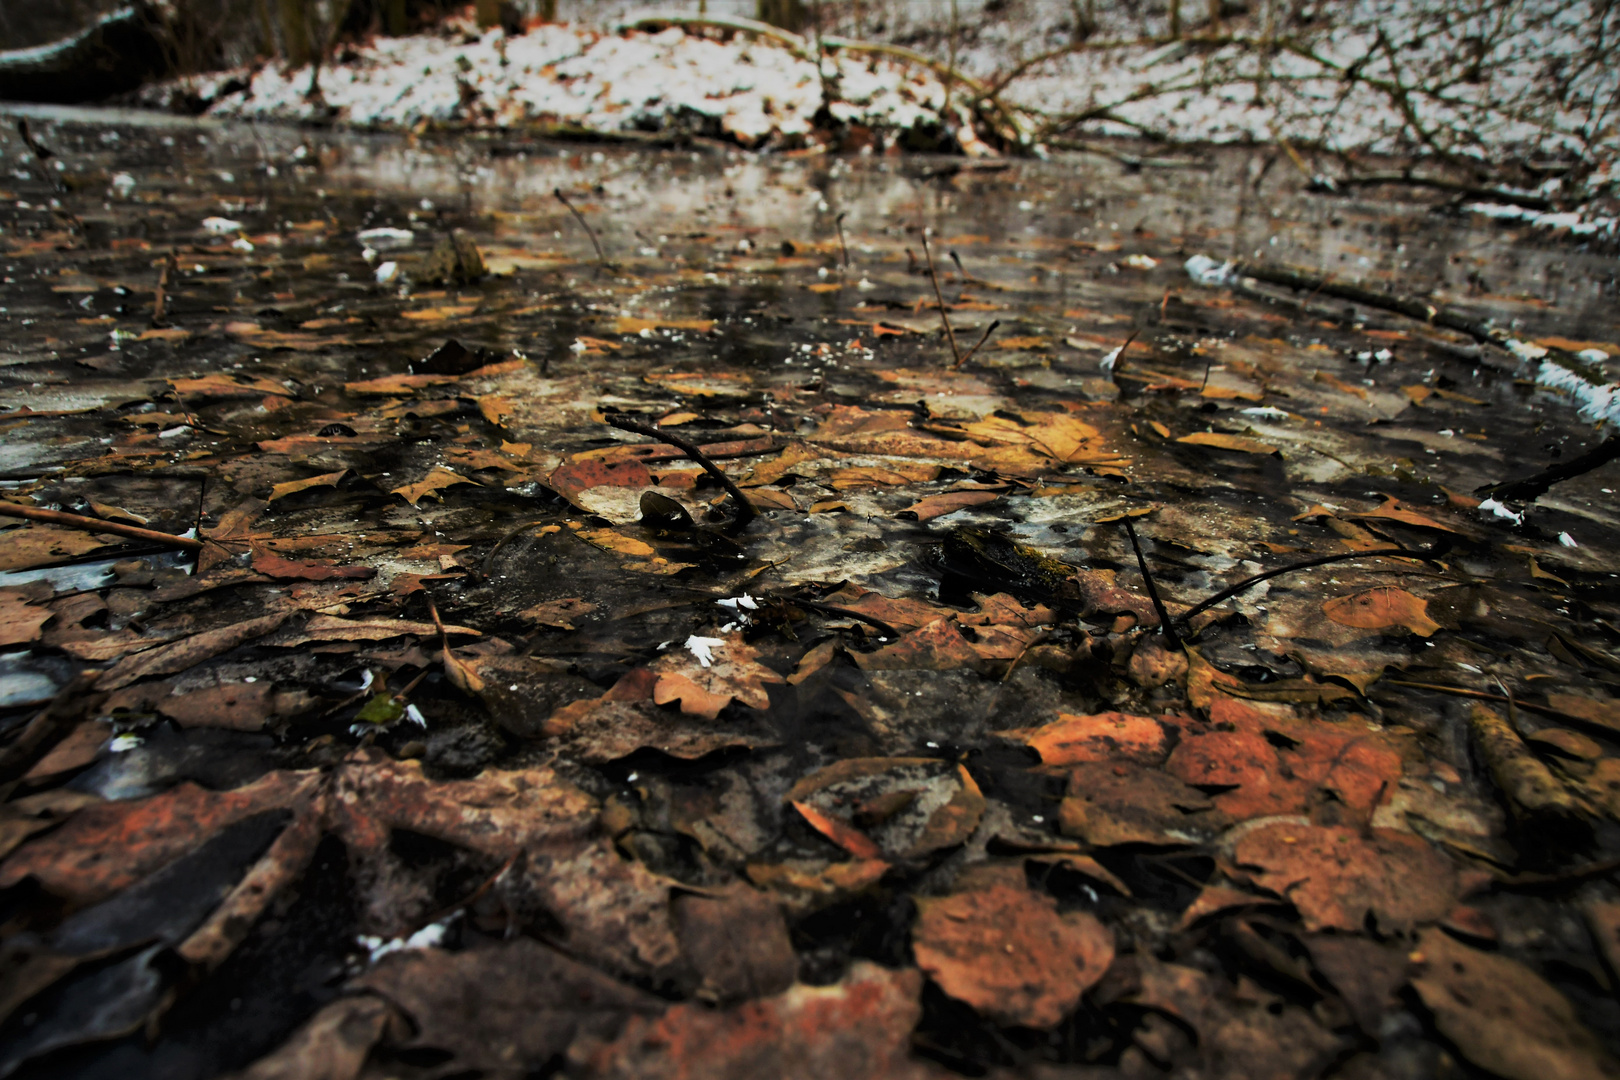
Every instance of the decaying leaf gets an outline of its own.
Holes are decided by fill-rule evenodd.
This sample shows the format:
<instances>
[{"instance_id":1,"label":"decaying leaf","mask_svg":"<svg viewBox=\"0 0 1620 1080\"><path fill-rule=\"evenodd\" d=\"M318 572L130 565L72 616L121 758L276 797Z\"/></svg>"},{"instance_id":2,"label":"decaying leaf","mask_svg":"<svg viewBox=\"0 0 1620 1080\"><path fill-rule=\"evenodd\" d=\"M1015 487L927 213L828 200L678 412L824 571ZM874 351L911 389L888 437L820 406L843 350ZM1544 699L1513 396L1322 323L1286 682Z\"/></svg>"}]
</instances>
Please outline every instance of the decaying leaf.
<instances>
[{"instance_id":1,"label":"decaying leaf","mask_svg":"<svg viewBox=\"0 0 1620 1080\"><path fill-rule=\"evenodd\" d=\"M1052 898L1009 885L994 886L941 898L918 898L919 918L913 933L913 948L919 966L951 996L965 1002L996 1022L1038 1028L1052 1028L1079 1003L1081 995L1101 978L1114 956L1113 934L1087 912L1059 913Z\"/></svg>"},{"instance_id":2,"label":"decaying leaf","mask_svg":"<svg viewBox=\"0 0 1620 1080\"><path fill-rule=\"evenodd\" d=\"M658 1015L661 1002L531 939L520 937L508 942L479 949L452 952L436 948L412 949L387 956L353 982L353 988L378 994L411 1019L415 1031L398 1045L403 1049L449 1052L455 1070L519 1076L538 1069L565 1051L579 1037L611 1038L632 1015Z\"/></svg>"},{"instance_id":3,"label":"decaying leaf","mask_svg":"<svg viewBox=\"0 0 1620 1080\"><path fill-rule=\"evenodd\" d=\"M888 1077L917 1080L934 1073L909 1057L910 1033L920 1015L921 975L913 970L891 971L866 961L856 961L842 980L829 986L796 985L781 994L717 1011L701 1004L677 1004L658 1018L634 1017L617 1040L598 1049L586 1061L586 1074L592 1077L661 1080L700 1076L731 1080L768 1076L799 1080L828 1077Z\"/></svg>"},{"instance_id":4,"label":"decaying leaf","mask_svg":"<svg viewBox=\"0 0 1620 1080\"><path fill-rule=\"evenodd\" d=\"M1250 869L1253 882L1293 902L1308 930L1361 931L1370 916L1382 930L1393 932L1441 919L1457 901L1458 885L1455 867L1425 841L1411 834L1376 828L1364 836L1358 829L1279 823L1261 827L1240 837L1233 853L1237 864Z\"/></svg>"},{"instance_id":5,"label":"decaying leaf","mask_svg":"<svg viewBox=\"0 0 1620 1080\"><path fill-rule=\"evenodd\" d=\"M1569 999L1526 966L1508 957L1469 948L1437 928L1421 934L1411 957L1418 970L1411 983L1441 1031L1470 1061L1508 1080L1583 1080L1620 1076L1620 1065L1577 1017Z\"/></svg>"}]
</instances>

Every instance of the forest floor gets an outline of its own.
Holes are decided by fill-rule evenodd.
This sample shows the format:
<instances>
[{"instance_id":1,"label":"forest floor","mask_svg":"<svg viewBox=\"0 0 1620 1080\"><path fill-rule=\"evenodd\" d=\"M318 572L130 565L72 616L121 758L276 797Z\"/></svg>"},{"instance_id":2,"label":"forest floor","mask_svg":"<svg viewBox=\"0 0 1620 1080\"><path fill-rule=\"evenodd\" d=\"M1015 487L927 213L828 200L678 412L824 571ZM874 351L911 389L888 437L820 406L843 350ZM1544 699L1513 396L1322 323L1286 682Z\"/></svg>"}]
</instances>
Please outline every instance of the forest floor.
<instances>
[{"instance_id":1,"label":"forest floor","mask_svg":"<svg viewBox=\"0 0 1620 1080\"><path fill-rule=\"evenodd\" d=\"M1613 257L1445 204L1315 192L1275 147L1187 150L1135 165L1091 154L981 166L955 158L803 158L347 134L34 109L32 132L62 166L40 168L8 129L0 207L0 511L59 513L0 532L0 1077L491 1076L1603 1077L1620 1075L1620 531L1614 462L1493 497L1489 488L1602 449L1620 349ZM1426 320L1343 298L1349 282L1433 306ZM1184 266L1194 256L1247 260L1239 273L1201 283ZM1306 267L1318 283L1296 290L1260 283L1265 265Z\"/></svg>"}]
</instances>

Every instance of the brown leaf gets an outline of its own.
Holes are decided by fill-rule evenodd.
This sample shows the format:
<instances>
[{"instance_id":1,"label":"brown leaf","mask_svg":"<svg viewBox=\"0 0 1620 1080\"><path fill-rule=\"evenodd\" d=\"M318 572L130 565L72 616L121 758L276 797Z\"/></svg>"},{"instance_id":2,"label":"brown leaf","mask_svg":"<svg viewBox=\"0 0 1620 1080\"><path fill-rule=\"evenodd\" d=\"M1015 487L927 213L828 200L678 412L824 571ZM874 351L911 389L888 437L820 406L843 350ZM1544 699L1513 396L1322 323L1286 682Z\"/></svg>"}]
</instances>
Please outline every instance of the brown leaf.
<instances>
[{"instance_id":1,"label":"brown leaf","mask_svg":"<svg viewBox=\"0 0 1620 1080\"><path fill-rule=\"evenodd\" d=\"M658 707L652 700L653 688L661 679L660 673L641 667L625 674L610 690L598 697L574 701L555 710L544 723L544 734L563 738L571 756L593 764L621 759L641 749L653 749L673 757L689 760L726 748L768 746L774 739L767 733L748 731L735 726L718 725L713 719L693 718Z\"/></svg>"},{"instance_id":2,"label":"brown leaf","mask_svg":"<svg viewBox=\"0 0 1620 1080\"><path fill-rule=\"evenodd\" d=\"M783 993L718 1011L696 1002L674 1005L658 1019L633 1017L618 1040L595 1051L585 1063L585 1076L636 1080L752 1080L766 1076L782 1080L824 1080L828 1078L918 1080L943 1074L910 1059L910 1035L920 1016L921 974L913 970L894 971L857 959L840 982L827 986L796 985Z\"/></svg>"},{"instance_id":3,"label":"brown leaf","mask_svg":"<svg viewBox=\"0 0 1620 1080\"><path fill-rule=\"evenodd\" d=\"M1386 629L1401 626L1422 637L1428 637L1442 628L1428 616L1426 601L1404 590L1390 586L1383 586L1327 600L1322 605L1323 612L1331 621L1347 626L1364 629Z\"/></svg>"},{"instance_id":4,"label":"brown leaf","mask_svg":"<svg viewBox=\"0 0 1620 1080\"><path fill-rule=\"evenodd\" d=\"M1365 1033L1377 1038L1384 1018L1397 1004L1395 994L1407 980L1408 960L1405 949L1377 943L1361 936L1340 934L1311 934L1303 939L1314 964L1340 994L1353 1017Z\"/></svg>"},{"instance_id":5,"label":"brown leaf","mask_svg":"<svg viewBox=\"0 0 1620 1080\"><path fill-rule=\"evenodd\" d=\"M530 847L524 867L501 885L509 905L520 912L538 903L540 925L561 927L560 943L572 954L621 975L662 980L674 977L681 955L670 912L671 880L654 875L640 863L623 857L607 839L600 838L588 843L565 842Z\"/></svg>"},{"instance_id":6,"label":"brown leaf","mask_svg":"<svg viewBox=\"0 0 1620 1080\"><path fill-rule=\"evenodd\" d=\"M897 516L913 518L921 523L970 507L988 504L1000 498L1007 489L999 488L995 490L966 490L946 492L926 497L897 512Z\"/></svg>"},{"instance_id":7,"label":"brown leaf","mask_svg":"<svg viewBox=\"0 0 1620 1080\"><path fill-rule=\"evenodd\" d=\"M356 1080L371 1051L382 1039L396 1012L388 1003L371 995L341 998L328 1004L297 1029L282 1046L234 1075L233 1080Z\"/></svg>"},{"instance_id":8,"label":"brown leaf","mask_svg":"<svg viewBox=\"0 0 1620 1080\"><path fill-rule=\"evenodd\" d=\"M345 469L339 471L315 476L300 480L284 482L273 486L268 501L273 502L293 494L319 487L336 487L341 480L348 475L350 470Z\"/></svg>"},{"instance_id":9,"label":"brown leaf","mask_svg":"<svg viewBox=\"0 0 1620 1080\"><path fill-rule=\"evenodd\" d=\"M596 610L597 604L578 597L572 597L543 602L517 612L518 616L538 625L571 631L576 628L572 620L581 618Z\"/></svg>"},{"instance_id":10,"label":"brown leaf","mask_svg":"<svg viewBox=\"0 0 1620 1080\"><path fill-rule=\"evenodd\" d=\"M1207 796L1159 770L1121 762L1083 762L1070 773L1067 792L1058 812L1062 833L1079 837L1098 848L1133 843L1170 845L1186 843L1190 834L1215 830L1224 822Z\"/></svg>"},{"instance_id":11,"label":"brown leaf","mask_svg":"<svg viewBox=\"0 0 1620 1080\"><path fill-rule=\"evenodd\" d=\"M1054 1027L1078 1005L1081 995L1099 980L1114 958L1113 934L1089 912L1058 913L1053 898L1009 885L995 885L987 889L961 893L941 899L918 898L919 917L913 932L913 948L918 964L950 996L967 1003L992 1021L1041 1029Z\"/></svg>"},{"instance_id":12,"label":"brown leaf","mask_svg":"<svg viewBox=\"0 0 1620 1080\"><path fill-rule=\"evenodd\" d=\"M666 653L650 666L657 676L651 695L654 702L663 705L679 701L682 713L710 720L715 719L723 708L733 701L761 711L770 707L770 698L765 686L785 683L783 677L757 661L758 651L738 637L724 639L724 645L714 647L714 658L707 667L686 650Z\"/></svg>"},{"instance_id":13,"label":"brown leaf","mask_svg":"<svg viewBox=\"0 0 1620 1080\"><path fill-rule=\"evenodd\" d=\"M938 619L927 625L904 634L899 641L871 653L852 653L855 663L864 670L922 670L943 671L966 667L977 669L981 658L971 643L965 639L959 626L951 619Z\"/></svg>"},{"instance_id":14,"label":"brown leaf","mask_svg":"<svg viewBox=\"0 0 1620 1080\"><path fill-rule=\"evenodd\" d=\"M702 1000L724 1003L773 995L787 990L796 980L799 965L780 906L767 895L740 883L717 897L682 894L672 901L673 917L683 952L703 979L697 995Z\"/></svg>"},{"instance_id":15,"label":"brown leaf","mask_svg":"<svg viewBox=\"0 0 1620 1080\"><path fill-rule=\"evenodd\" d=\"M28 644L40 640L43 627L55 614L49 608L33 606L25 594L13 589L0 590L0 647L11 647Z\"/></svg>"},{"instance_id":16,"label":"brown leaf","mask_svg":"<svg viewBox=\"0 0 1620 1080\"><path fill-rule=\"evenodd\" d=\"M1308 930L1334 929L1361 932L1369 913L1383 932L1396 932L1444 917L1455 903L1459 889L1453 865L1417 836L1384 829L1372 829L1364 836L1359 829L1278 822L1241 836L1233 853L1238 866L1250 868L1253 881L1293 902Z\"/></svg>"},{"instance_id":17,"label":"brown leaf","mask_svg":"<svg viewBox=\"0 0 1620 1080\"><path fill-rule=\"evenodd\" d=\"M1312 810L1322 803L1346 808L1352 820L1367 821L1381 798L1393 791L1402 772L1402 758L1389 739L1358 724L1333 724L1323 721L1296 721L1240 701L1225 699L1210 704L1210 726L1183 724L1180 739L1166 764L1166 770L1186 783L1201 787L1232 788L1212 796L1215 806L1235 820Z\"/></svg>"},{"instance_id":18,"label":"brown leaf","mask_svg":"<svg viewBox=\"0 0 1620 1080\"><path fill-rule=\"evenodd\" d=\"M1436 1026L1471 1062L1507 1080L1587 1080L1620 1076L1620 1065L1580 1021L1570 1000L1528 967L1505 956L1470 949L1436 928L1422 932L1412 956L1419 969L1411 984L1434 1017Z\"/></svg>"},{"instance_id":19,"label":"brown leaf","mask_svg":"<svg viewBox=\"0 0 1620 1080\"><path fill-rule=\"evenodd\" d=\"M1277 454L1280 450L1277 446L1255 439L1237 435L1215 432L1196 432L1176 439L1176 442L1186 444L1259 455Z\"/></svg>"},{"instance_id":20,"label":"brown leaf","mask_svg":"<svg viewBox=\"0 0 1620 1080\"><path fill-rule=\"evenodd\" d=\"M1573 694L1553 694L1548 696L1548 706L1566 715L1578 718L1613 731L1620 732L1620 701L1596 698Z\"/></svg>"},{"instance_id":21,"label":"brown leaf","mask_svg":"<svg viewBox=\"0 0 1620 1080\"><path fill-rule=\"evenodd\" d=\"M118 546L122 541L106 536L33 523L0 531L0 571L24 570L58 563Z\"/></svg>"},{"instance_id":22,"label":"brown leaf","mask_svg":"<svg viewBox=\"0 0 1620 1080\"><path fill-rule=\"evenodd\" d=\"M320 780L316 773L277 771L234 791L210 792L186 780L164 793L142 799L110 802L84 808L57 829L24 845L0 866L0 888L10 887L31 873L50 892L80 907L101 901L184 854L216 832L255 814L294 806L306 798Z\"/></svg>"},{"instance_id":23,"label":"brown leaf","mask_svg":"<svg viewBox=\"0 0 1620 1080\"><path fill-rule=\"evenodd\" d=\"M570 461L554 469L546 479L546 484L572 502L584 491L598 487L612 487L642 489L654 486L654 481L646 466L638 461L611 463L596 459Z\"/></svg>"},{"instance_id":24,"label":"brown leaf","mask_svg":"<svg viewBox=\"0 0 1620 1080\"><path fill-rule=\"evenodd\" d=\"M408 950L388 955L350 985L379 994L413 1020L414 1031L402 1049L449 1051L456 1071L516 1077L539 1071L580 1037L610 1038L629 1015L661 1013L662 1002L528 938L518 937L508 942L455 952L434 948Z\"/></svg>"},{"instance_id":25,"label":"brown leaf","mask_svg":"<svg viewBox=\"0 0 1620 1080\"><path fill-rule=\"evenodd\" d=\"M287 559L266 548L254 544L250 561L253 570L272 578L287 580L364 580L373 577L376 572L373 568L365 566L338 566L328 562L306 562Z\"/></svg>"},{"instance_id":26,"label":"brown leaf","mask_svg":"<svg viewBox=\"0 0 1620 1080\"><path fill-rule=\"evenodd\" d=\"M274 631L288 618L289 612L280 612L247 620L214 630L199 633L121 660L102 676L98 689L114 690L152 676L174 674Z\"/></svg>"},{"instance_id":27,"label":"brown leaf","mask_svg":"<svg viewBox=\"0 0 1620 1080\"><path fill-rule=\"evenodd\" d=\"M1056 721L1037 727L995 732L999 736L1021 742L1037 752L1043 764L1057 766L1120 759L1146 764L1161 763L1170 751L1169 736L1164 724L1152 718L1114 712L1085 715L1060 714Z\"/></svg>"},{"instance_id":28,"label":"brown leaf","mask_svg":"<svg viewBox=\"0 0 1620 1080\"><path fill-rule=\"evenodd\" d=\"M401 495L412 507L416 507L421 499L430 495L442 499L439 493L446 488L460 484L470 484L475 482L452 471L441 467L435 467L426 477L414 483L391 489L391 493Z\"/></svg>"}]
</instances>

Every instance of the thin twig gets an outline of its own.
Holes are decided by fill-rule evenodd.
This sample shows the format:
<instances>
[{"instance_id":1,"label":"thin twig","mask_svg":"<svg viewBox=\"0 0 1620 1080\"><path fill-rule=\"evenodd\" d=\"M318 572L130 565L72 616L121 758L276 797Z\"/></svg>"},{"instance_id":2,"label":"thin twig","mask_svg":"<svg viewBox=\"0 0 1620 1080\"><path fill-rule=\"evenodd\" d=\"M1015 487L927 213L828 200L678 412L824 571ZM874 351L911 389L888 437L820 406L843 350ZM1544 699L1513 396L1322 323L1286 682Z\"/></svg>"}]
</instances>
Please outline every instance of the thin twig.
<instances>
[{"instance_id":1,"label":"thin twig","mask_svg":"<svg viewBox=\"0 0 1620 1080\"><path fill-rule=\"evenodd\" d=\"M569 200L560 188L554 187L554 196L568 209L584 230L592 243L602 267L606 268L608 263L603 250L594 231L583 215Z\"/></svg>"},{"instance_id":2,"label":"thin twig","mask_svg":"<svg viewBox=\"0 0 1620 1080\"><path fill-rule=\"evenodd\" d=\"M927 260L930 279L934 289L940 315L955 361L955 367L960 367L963 360L953 329L950 323L935 269L928 240L928 227L922 229L922 242Z\"/></svg>"},{"instance_id":3,"label":"thin twig","mask_svg":"<svg viewBox=\"0 0 1620 1080\"><path fill-rule=\"evenodd\" d=\"M154 311L150 325L155 328L161 328L167 325L168 290L173 276L179 274L176 253L171 249L164 261L155 293Z\"/></svg>"},{"instance_id":4,"label":"thin twig","mask_svg":"<svg viewBox=\"0 0 1620 1080\"><path fill-rule=\"evenodd\" d=\"M737 515L732 524L733 528L740 527L757 516L757 510L736 483L706 455L697 445L682 437L653 426L645 424L621 414L606 414L602 420L611 426L659 440L680 449L722 485L737 506Z\"/></svg>"},{"instance_id":5,"label":"thin twig","mask_svg":"<svg viewBox=\"0 0 1620 1080\"><path fill-rule=\"evenodd\" d=\"M1428 553L1399 548L1390 548L1336 554L1310 559L1280 567L1249 577L1211 596L1179 616L1179 621L1186 623L1199 614L1231 598L1268 579L1301 570L1343 561L1348 561L1368 557L1386 557L1428 559Z\"/></svg>"},{"instance_id":6,"label":"thin twig","mask_svg":"<svg viewBox=\"0 0 1620 1080\"><path fill-rule=\"evenodd\" d=\"M955 368L959 368L974 356L986 342L990 336L1001 324L1000 320L994 320L985 330L978 342L955 363Z\"/></svg>"},{"instance_id":7,"label":"thin twig","mask_svg":"<svg viewBox=\"0 0 1620 1080\"><path fill-rule=\"evenodd\" d=\"M866 623L874 627L890 638L897 640L903 636L895 627L875 617L859 612L805 599L791 599L787 602L825 614L850 618Z\"/></svg>"},{"instance_id":8,"label":"thin twig","mask_svg":"<svg viewBox=\"0 0 1620 1080\"><path fill-rule=\"evenodd\" d=\"M848 270L850 262L842 224L847 211L838 214L835 219L835 223L840 245L842 264L843 268Z\"/></svg>"},{"instance_id":9,"label":"thin twig","mask_svg":"<svg viewBox=\"0 0 1620 1080\"><path fill-rule=\"evenodd\" d=\"M1172 648L1182 648L1179 638L1174 629L1173 622L1167 611L1149 571L1146 561L1130 518L1126 517L1121 519L1133 548L1152 603L1160 620L1160 631Z\"/></svg>"},{"instance_id":10,"label":"thin twig","mask_svg":"<svg viewBox=\"0 0 1620 1080\"><path fill-rule=\"evenodd\" d=\"M205 541L76 514L0 502L0 516L12 517L52 524L83 531L137 539L190 551L201 551L205 546Z\"/></svg>"}]
</instances>

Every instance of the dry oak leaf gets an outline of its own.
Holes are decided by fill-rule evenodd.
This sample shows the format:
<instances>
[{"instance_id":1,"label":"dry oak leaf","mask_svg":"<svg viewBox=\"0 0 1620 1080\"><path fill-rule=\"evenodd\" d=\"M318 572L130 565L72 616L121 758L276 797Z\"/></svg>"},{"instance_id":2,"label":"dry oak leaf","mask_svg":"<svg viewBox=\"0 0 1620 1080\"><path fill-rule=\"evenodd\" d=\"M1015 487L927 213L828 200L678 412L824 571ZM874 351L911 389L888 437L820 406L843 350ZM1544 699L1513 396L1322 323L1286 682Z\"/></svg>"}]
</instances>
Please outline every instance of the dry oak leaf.
<instances>
[{"instance_id":1,"label":"dry oak leaf","mask_svg":"<svg viewBox=\"0 0 1620 1080\"><path fill-rule=\"evenodd\" d=\"M1376 828L1364 835L1359 829L1280 822L1259 828L1239 838L1234 850L1234 862L1247 870L1254 883L1292 901L1309 931L1333 929L1360 933L1371 914L1381 932L1395 932L1442 919L1456 903L1459 887L1454 866L1423 840L1411 834Z\"/></svg>"},{"instance_id":2,"label":"dry oak leaf","mask_svg":"<svg viewBox=\"0 0 1620 1080\"><path fill-rule=\"evenodd\" d=\"M392 493L401 495L412 507L416 507L421 499L430 495L442 500L439 492L449 487L460 484L471 484L475 482L452 471L441 467L435 467L426 477L415 483L391 490Z\"/></svg>"},{"instance_id":3,"label":"dry oak leaf","mask_svg":"<svg viewBox=\"0 0 1620 1080\"><path fill-rule=\"evenodd\" d=\"M336 487L341 480L348 475L350 470L346 469L299 480L275 484L271 490L269 501L273 502L293 494L319 487Z\"/></svg>"},{"instance_id":4,"label":"dry oak leaf","mask_svg":"<svg viewBox=\"0 0 1620 1080\"><path fill-rule=\"evenodd\" d=\"M1464 946L1439 929L1429 929L1420 936L1411 958L1419 967L1410 983L1434 1017L1437 1028L1473 1063L1507 1080L1598 1080L1620 1076L1620 1066L1592 1033L1582 1025L1570 1000L1528 967L1503 955L1483 952Z\"/></svg>"},{"instance_id":5,"label":"dry oak leaf","mask_svg":"<svg viewBox=\"0 0 1620 1080\"><path fill-rule=\"evenodd\" d=\"M913 932L913 950L918 964L950 997L965 1002L995 1023L1045 1029L1054 1027L1077 1006L1083 993L1099 980L1113 960L1115 948L1111 931L1087 912L1058 913L1053 897L1000 883L986 889L961 893L940 899L918 898L919 917Z\"/></svg>"},{"instance_id":6,"label":"dry oak leaf","mask_svg":"<svg viewBox=\"0 0 1620 1080\"><path fill-rule=\"evenodd\" d=\"M769 738L755 732L717 725L714 721L674 714L653 704L652 691L661 675L645 667L627 672L613 687L598 697L574 701L553 711L540 728L545 735L564 738L571 757L593 764L617 760L642 749L653 749L670 756L691 761L723 748L767 746Z\"/></svg>"},{"instance_id":7,"label":"dry oak leaf","mask_svg":"<svg viewBox=\"0 0 1620 1080\"><path fill-rule=\"evenodd\" d=\"M854 962L840 982L827 986L795 985L783 993L718 1011L696 1002L674 1005L659 1018L634 1017L617 1040L596 1050L585 1063L584 1076L633 1080L828 1080L923 1080L950 1075L940 1068L911 1060L911 1033L921 1016L921 974L914 970L889 970L863 960Z\"/></svg>"},{"instance_id":8,"label":"dry oak leaf","mask_svg":"<svg viewBox=\"0 0 1620 1080\"><path fill-rule=\"evenodd\" d=\"M1270 455L1279 453L1279 447L1256 439L1230 434L1215 432L1196 432L1176 439L1180 443L1259 455Z\"/></svg>"},{"instance_id":9,"label":"dry oak leaf","mask_svg":"<svg viewBox=\"0 0 1620 1080\"><path fill-rule=\"evenodd\" d=\"M1116 712L1083 715L1061 713L1055 721L1041 726L995 732L1001 737L1024 743L1037 752L1043 764L1057 766L1121 759L1146 764L1160 764L1170 751L1169 733L1163 723L1153 718Z\"/></svg>"},{"instance_id":10,"label":"dry oak leaf","mask_svg":"<svg viewBox=\"0 0 1620 1080\"><path fill-rule=\"evenodd\" d=\"M952 619L942 618L904 634L900 640L874 652L852 654L857 665L864 670L927 670L940 671L979 667L981 655L965 638L960 627Z\"/></svg>"},{"instance_id":11,"label":"dry oak leaf","mask_svg":"<svg viewBox=\"0 0 1620 1080\"><path fill-rule=\"evenodd\" d=\"M1324 601L1322 612L1333 622L1359 629L1386 629L1401 626L1422 637L1428 637L1442 628L1427 615L1427 601L1407 591L1390 586L1383 586Z\"/></svg>"},{"instance_id":12,"label":"dry oak leaf","mask_svg":"<svg viewBox=\"0 0 1620 1080\"><path fill-rule=\"evenodd\" d=\"M738 637L724 638L724 645L715 647L714 659L706 666L687 651L667 653L652 664L651 669L657 676L651 695L654 702L662 706L678 701L682 713L713 721L725 706L734 701L758 710L769 709L771 700L765 686L784 684L784 677L757 661L758 651Z\"/></svg>"}]
</instances>

